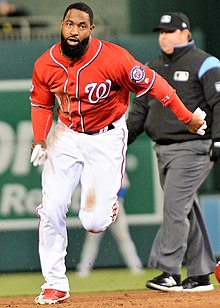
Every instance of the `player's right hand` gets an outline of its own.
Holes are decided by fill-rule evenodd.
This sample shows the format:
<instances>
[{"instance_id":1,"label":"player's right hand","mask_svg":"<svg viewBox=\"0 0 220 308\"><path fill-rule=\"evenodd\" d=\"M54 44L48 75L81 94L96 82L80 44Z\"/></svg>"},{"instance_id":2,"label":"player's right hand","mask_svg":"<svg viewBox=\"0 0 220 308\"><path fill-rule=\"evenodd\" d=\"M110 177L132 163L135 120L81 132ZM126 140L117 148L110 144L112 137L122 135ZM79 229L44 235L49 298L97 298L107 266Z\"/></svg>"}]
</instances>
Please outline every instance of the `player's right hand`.
<instances>
[{"instance_id":1,"label":"player's right hand","mask_svg":"<svg viewBox=\"0 0 220 308\"><path fill-rule=\"evenodd\" d=\"M38 166L43 165L48 155L48 153L46 149L46 144L41 142L42 143L36 143L32 145L32 151L31 158L30 162L33 163L33 166Z\"/></svg>"},{"instance_id":2,"label":"player's right hand","mask_svg":"<svg viewBox=\"0 0 220 308\"><path fill-rule=\"evenodd\" d=\"M207 128L206 121L200 118L198 115L194 114L193 113L191 121L189 121L186 125L188 129L191 133L205 134L205 129ZM204 133L203 132L204 130Z\"/></svg>"}]
</instances>

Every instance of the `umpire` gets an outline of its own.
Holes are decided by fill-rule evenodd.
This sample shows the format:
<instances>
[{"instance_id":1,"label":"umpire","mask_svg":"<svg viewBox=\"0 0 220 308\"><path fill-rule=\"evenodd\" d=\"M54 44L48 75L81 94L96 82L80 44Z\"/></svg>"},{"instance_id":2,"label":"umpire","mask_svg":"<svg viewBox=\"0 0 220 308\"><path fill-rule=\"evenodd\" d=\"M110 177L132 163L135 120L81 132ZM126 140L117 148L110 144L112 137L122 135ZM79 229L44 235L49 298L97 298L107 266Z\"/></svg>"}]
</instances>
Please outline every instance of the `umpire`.
<instances>
[{"instance_id":1,"label":"umpire","mask_svg":"<svg viewBox=\"0 0 220 308\"><path fill-rule=\"evenodd\" d=\"M149 267L162 271L162 274L146 282L148 288L166 291L210 291L214 286L210 283L209 274L213 273L216 263L201 213L198 201L197 191L210 172L213 166L213 161L217 161L220 154L220 64L217 58L196 47L191 35L189 18L181 12L170 12L163 15L160 20L160 24L153 30L159 32L159 44L163 53L147 64L165 78L176 90L178 95L190 111L194 112L198 107L206 113L207 130L205 134L191 134L172 112L163 106L156 100L145 96L134 99L127 121L129 133L128 144L132 143L138 135L145 131L155 143L154 147L157 157L160 180L164 193L163 220L153 244L149 259ZM181 269L184 261L187 269L187 278L181 282Z\"/></svg>"}]
</instances>

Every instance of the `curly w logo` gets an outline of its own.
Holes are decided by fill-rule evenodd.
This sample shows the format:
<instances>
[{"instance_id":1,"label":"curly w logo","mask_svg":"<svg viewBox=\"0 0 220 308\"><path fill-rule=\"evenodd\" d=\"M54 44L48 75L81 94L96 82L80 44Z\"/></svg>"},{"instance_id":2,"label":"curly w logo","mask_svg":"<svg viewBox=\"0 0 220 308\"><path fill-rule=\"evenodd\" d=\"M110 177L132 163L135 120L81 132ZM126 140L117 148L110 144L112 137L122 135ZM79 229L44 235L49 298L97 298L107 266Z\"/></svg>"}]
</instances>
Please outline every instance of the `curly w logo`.
<instances>
[{"instance_id":1,"label":"curly w logo","mask_svg":"<svg viewBox=\"0 0 220 308\"><path fill-rule=\"evenodd\" d=\"M88 84L85 88L85 92L88 93L88 99L90 103L95 104L99 102L99 100L106 98L109 95L111 87L111 82L110 80L106 80L106 82L103 82L99 84L96 82Z\"/></svg>"}]
</instances>

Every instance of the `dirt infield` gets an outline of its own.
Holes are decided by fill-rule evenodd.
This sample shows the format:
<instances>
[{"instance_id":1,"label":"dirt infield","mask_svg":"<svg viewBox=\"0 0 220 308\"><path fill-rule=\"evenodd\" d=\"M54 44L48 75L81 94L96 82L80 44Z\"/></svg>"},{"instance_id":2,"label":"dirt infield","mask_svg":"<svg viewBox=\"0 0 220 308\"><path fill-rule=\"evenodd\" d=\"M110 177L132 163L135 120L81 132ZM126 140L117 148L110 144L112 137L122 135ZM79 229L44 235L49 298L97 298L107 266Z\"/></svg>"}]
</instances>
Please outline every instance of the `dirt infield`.
<instances>
[{"instance_id":1,"label":"dirt infield","mask_svg":"<svg viewBox=\"0 0 220 308\"><path fill-rule=\"evenodd\" d=\"M172 293L148 290L144 291L130 291L122 292L102 293L80 294L72 295L67 303L58 305L59 308L86 308L90 307L93 308L102 307L115 308L119 307L130 308L159 308L180 307L185 308L189 307L194 308L220 307L220 288L216 288L214 291L208 292L187 293L179 292L178 293L174 292ZM26 297L0 298L0 308L33 308L38 306L34 304L34 297Z\"/></svg>"}]
</instances>

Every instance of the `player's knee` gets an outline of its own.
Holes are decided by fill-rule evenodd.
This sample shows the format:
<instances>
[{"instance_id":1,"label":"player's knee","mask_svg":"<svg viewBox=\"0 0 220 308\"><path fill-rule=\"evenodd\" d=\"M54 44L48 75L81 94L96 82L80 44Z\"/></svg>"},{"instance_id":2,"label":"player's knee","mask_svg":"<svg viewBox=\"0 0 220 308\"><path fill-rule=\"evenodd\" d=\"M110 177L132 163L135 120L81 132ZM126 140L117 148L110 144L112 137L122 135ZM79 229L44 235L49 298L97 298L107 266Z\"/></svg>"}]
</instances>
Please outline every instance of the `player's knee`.
<instances>
[{"instance_id":1,"label":"player's knee","mask_svg":"<svg viewBox=\"0 0 220 308\"><path fill-rule=\"evenodd\" d=\"M89 232L93 234L98 234L106 230L99 231L91 230L86 230Z\"/></svg>"},{"instance_id":2,"label":"player's knee","mask_svg":"<svg viewBox=\"0 0 220 308\"><path fill-rule=\"evenodd\" d=\"M99 233L105 231L107 227L106 224L101 222L102 221L96 218L90 216L92 215L89 215L90 217L84 213L84 214L81 213L80 217L83 227L88 231L92 233Z\"/></svg>"},{"instance_id":3,"label":"player's knee","mask_svg":"<svg viewBox=\"0 0 220 308\"><path fill-rule=\"evenodd\" d=\"M107 214L105 216L103 212L101 217L100 213L98 216L96 212L89 212L81 210L79 214L83 227L88 231L94 233L99 233L104 231L116 220L118 213L118 202L116 202L109 213L105 213Z\"/></svg>"},{"instance_id":4,"label":"player's knee","mask_svg":"<svg viewBox=\"0 0 220 308\"><path fill-rule=\"evenodd\" d=\"M88 231L95 234L100 233L106 230L108 228L101 225L93 224L84 223L82 222L84 228Z\"/></svg>"}]
</instances>

